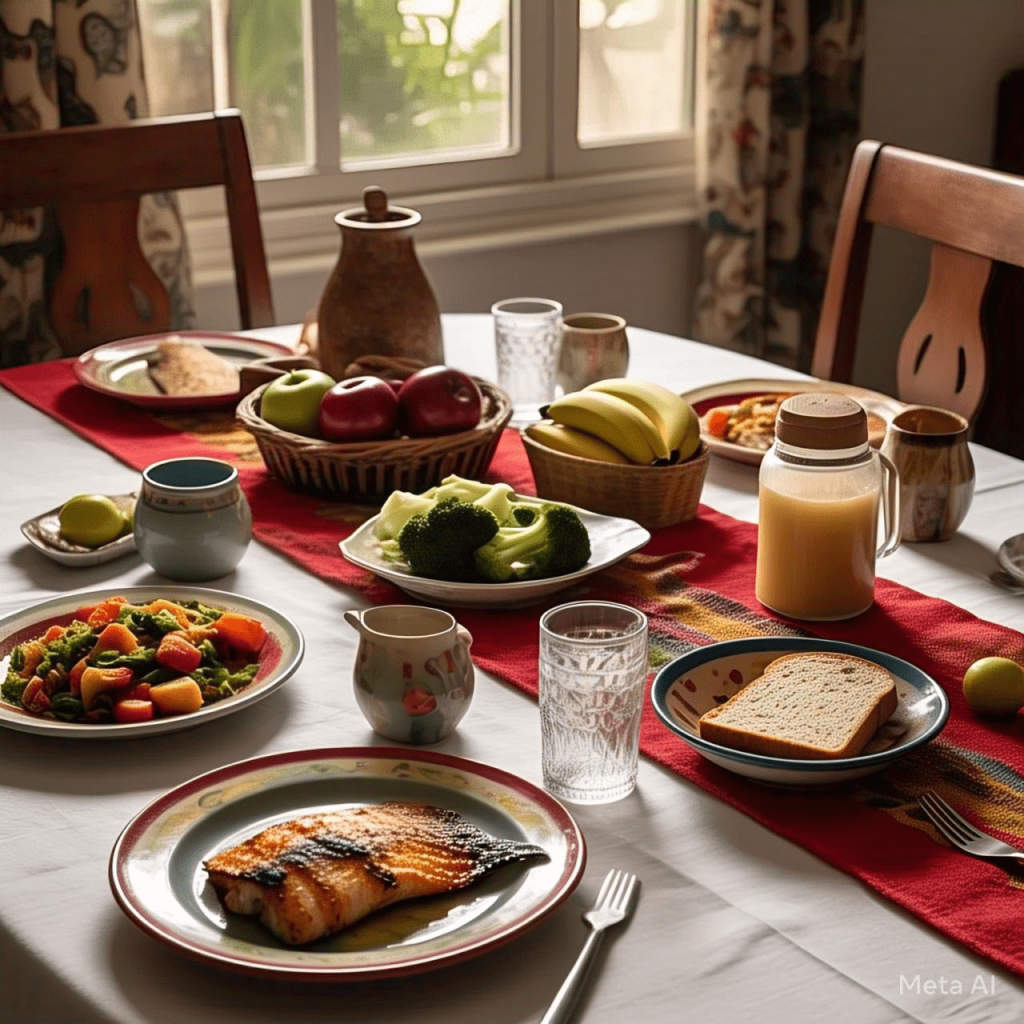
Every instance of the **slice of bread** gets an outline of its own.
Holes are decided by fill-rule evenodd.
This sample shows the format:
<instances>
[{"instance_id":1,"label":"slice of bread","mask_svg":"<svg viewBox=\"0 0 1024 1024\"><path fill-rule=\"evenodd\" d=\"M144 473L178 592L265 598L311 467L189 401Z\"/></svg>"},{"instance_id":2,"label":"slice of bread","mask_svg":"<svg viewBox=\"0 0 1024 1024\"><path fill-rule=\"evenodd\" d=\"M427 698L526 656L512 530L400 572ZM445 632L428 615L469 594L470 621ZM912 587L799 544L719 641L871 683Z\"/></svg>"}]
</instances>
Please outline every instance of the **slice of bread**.
<instances>
[{"instance_id":1,"label":"slice of bread","mask_svg":"<svg viewBox=\"0 0 1024 1024\"><path fill-rule=\"evenodd\" d=\"M825 760L856 756L898 707L894 678L878 664L844 654L814 652L787 654L770 663L763 673L723 704L706 712L698 722L699 736L709 741L742 751L776 757Z\"/></svg>"},{"instance_id":2,"label":"slice of bread","mask_svg":"<svg viewBox=\"0 0 1024 1024\"><path fill-rule=\"evenodd\" d=\"M162 393L169 395L213 395L228 394L238 391L240 386L239 370L233 364L196 342L173 336L159 342L148 372Z\"/></svg>"}]
</instances>

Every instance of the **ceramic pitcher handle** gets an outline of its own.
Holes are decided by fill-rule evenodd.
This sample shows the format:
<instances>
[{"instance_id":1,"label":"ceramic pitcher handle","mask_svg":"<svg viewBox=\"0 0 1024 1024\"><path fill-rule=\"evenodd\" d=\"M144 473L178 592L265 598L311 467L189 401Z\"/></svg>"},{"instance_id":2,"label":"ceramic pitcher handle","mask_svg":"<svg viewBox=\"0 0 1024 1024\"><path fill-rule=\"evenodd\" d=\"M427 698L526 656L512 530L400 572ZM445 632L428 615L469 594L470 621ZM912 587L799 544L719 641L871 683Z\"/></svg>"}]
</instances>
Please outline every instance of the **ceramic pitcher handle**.
<instances>
[{"instance_id":1,"label":"ceramic pitcher handle","mask_svg":"<svg viewBox=\"0 0 1024 1024\"><path fill-rule=\"evenodd\" d=\"M885 540L876 553L879 558L889 555L896 551L900 543L901 524L900 517L900 485L898 471L888 457L879 452L878 454L882 467L885 480L885 494L883 504L883 519L885 530Z\"/></svg>"},{"instance_id":2,"label":"ceramic pitcher handle","mask_svg":"<svg viewBox=\"0 0 1024 1024\"><path fill-rule=\"evenodd\" d=\"M457 633L460 641L466 648L468 651L473 641L472 635L466 628L459 623L457 626Z\"/></svg>"}]
</instances>

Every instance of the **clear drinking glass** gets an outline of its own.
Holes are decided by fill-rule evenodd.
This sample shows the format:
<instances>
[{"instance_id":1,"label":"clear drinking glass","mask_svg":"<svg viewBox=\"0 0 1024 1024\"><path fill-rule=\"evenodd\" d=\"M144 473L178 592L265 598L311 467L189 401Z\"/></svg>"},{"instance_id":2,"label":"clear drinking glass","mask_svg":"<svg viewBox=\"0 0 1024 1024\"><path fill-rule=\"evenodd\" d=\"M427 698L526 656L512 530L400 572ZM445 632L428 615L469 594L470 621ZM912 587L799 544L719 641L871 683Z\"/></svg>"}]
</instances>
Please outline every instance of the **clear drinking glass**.
<instances>
[{"instance_id":1,"label":"clear drinking glass","mask_svg":"<svg viewBox=\"0 0 1024 1024\"><path fill-rule=\"evenodd\" d=\"M637 777L639 736L648 663L647 654L648 631L646 616L632 608L608 602L576 602L549 609L540 619L540 666L539 689L544 787L556 797L578 803L603 803L618 800L633 791Z\"/></svg>"},{"instance_id":2,"label":"clear drinking glass","mask_svg":"<svg viewBox=\"0 0 1024 1024\"><path fill-rule=\"evenodd\" d=\"M499 386L508 393L515 408L513 423L520 423L539 418L539 407L554 399L558 361L561 342L562 306L557 301L538 298L517 298L497 302L491 307L494 323Z\"/></svg>"}]
</instances>

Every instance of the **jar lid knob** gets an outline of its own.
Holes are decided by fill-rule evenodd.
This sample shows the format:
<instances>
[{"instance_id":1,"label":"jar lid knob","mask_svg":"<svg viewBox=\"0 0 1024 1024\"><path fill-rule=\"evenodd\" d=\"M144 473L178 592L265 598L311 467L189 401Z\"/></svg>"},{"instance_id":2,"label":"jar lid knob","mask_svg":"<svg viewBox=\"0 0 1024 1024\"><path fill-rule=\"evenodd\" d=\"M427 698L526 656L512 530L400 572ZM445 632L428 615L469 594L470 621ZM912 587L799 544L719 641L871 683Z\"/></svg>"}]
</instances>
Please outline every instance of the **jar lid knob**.
<instances>
[{"instance_id":1,"label":"jar lid knob","mask_svg":"<svg viewBox=\"0 0 1024 1024\"><path fill-rule=\"evenodd\" d=\"M368 220L372 222L382 222L389 219L388 200L386 192L378 186L369 186L364 189L362 194L364 206L368 214Z\"/></svg>"},{"instance_id":2,"label":"jar lid knob","mask_svg":"<svg viewBox=\"0 0 1024 1024\"><path fill-rule=\"evenodd\" d=\"M850 397L835 393L810 393L792 396L784 401L779 409L776 426L776 436L780 442L799 448L821 450L839 450L858 448L868 443L867 415L863 407Z\"/></svg>"}]
</instances>

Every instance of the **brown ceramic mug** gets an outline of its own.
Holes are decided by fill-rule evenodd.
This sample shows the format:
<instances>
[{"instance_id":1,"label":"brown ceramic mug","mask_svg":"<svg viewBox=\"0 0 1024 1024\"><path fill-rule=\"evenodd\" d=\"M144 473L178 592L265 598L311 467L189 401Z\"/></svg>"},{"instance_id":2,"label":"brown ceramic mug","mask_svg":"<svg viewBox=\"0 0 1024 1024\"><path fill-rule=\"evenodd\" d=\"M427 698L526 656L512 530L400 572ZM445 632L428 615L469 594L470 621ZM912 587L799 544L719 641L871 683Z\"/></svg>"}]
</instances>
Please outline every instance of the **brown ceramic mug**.
<instances>
[{"instance_id":1,"label":"brown ceramic mug","mask_svg":"<svg viewBox=\"0 0 1024 1024\"><path fill-rule=\"evenodd\" d=\"M927 542L947 540L954 534L966 516L974 493L975 469L968 445L968 423L962 416L947 410L916 405L901 412L889 424L881 450L897 468L900 480L901 540L905 542Z\"/></svg>"}]
</instances>

